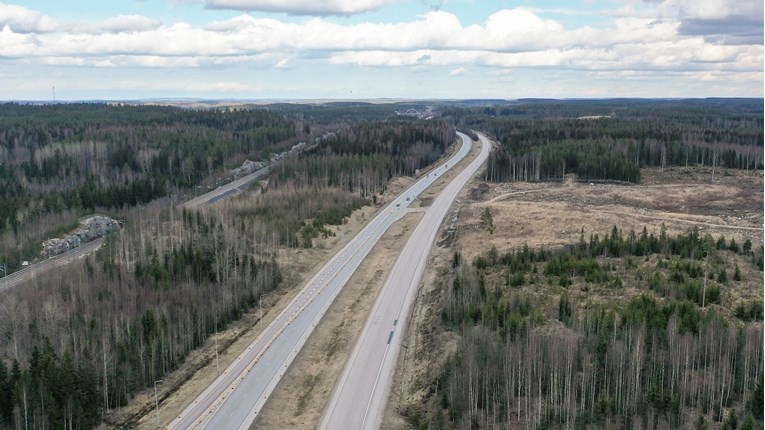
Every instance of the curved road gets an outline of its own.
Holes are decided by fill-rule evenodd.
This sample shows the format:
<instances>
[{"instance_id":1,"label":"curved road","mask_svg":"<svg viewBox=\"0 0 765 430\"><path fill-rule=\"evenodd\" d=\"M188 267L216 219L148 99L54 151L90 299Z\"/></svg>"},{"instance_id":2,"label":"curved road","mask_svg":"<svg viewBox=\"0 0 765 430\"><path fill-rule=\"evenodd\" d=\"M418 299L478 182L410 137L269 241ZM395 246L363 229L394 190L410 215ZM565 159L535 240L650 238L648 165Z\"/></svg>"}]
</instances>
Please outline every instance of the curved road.
<instances>
[{"instance_id":1,"label":"curved road","mask_svg":"<svg viewBox=\"0 0 765 430\"><path fill-rule=\"evenodd\" d=\"M380 427L383 412L389 392L398 353L414 299L433 244L440 226L450 206L460 191L475 174L488 157L491 147L486 137L479 134L482 147L479 156L464 170L457 175L433 202L403 248L387 279L338 382L318 428L323 429L376 429Z\"/></svg>"},{"instance_id":2,"label":"curved road","mask_svg":"<svg viewBox=\"0 0 765 430\"><path fill-rule=\"evenodd\" d=\"M339 292L386 230L397 220L405 214L405 208L424 190L469 153L472 143L469 137L460 133L462 144L459 150L454 156L419 180L390 203L319 271L261 334L217 379L169 424L168 428L175 429L205 428L214 429L247 429L255 419L275 387Z\"/></svg>"}]
</instances>

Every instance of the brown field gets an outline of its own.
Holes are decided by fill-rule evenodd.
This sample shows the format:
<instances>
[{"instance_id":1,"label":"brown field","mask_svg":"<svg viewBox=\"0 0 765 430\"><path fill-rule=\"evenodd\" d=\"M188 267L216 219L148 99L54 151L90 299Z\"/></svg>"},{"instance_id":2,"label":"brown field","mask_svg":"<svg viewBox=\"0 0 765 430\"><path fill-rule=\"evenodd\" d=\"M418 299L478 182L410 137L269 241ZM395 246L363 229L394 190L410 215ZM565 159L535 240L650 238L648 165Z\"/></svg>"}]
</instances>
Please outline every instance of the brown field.
<instances>
[{"instance_id":1,"label":"brown field","mask_svg":"<svg viewBox=\"0 0 765 430\"><path fill-rule=\"evenodd\" d=\"M658 236L663 223L668 234L683 233L695 226L703 234L733 238L740 244L749 238L755 250L763 244L763 175L761 171L745 172L718 168L713 183L710 169L700 168L643 169L643 184L634 186L579 183L572 177L561 183L512 183L498 184L476 181L469 185L460 207L456 238L453 242L443 240L432 252L430 270L420 291L405 342L408 346L398 360L395 382L386 412L383 429L402 429L409 428L402 414L408 406L422 401L444 360L455 350L456 334L439 329L442 282L436 272L446 270L454 252L459 251L467 262L494 246L501 252L526 244L531 247L554 247L578 242L582 229L587 239L592 232L604 236L615 226L626 234L632 229L639 233L645 227ZM722 300L719 312L728 312L734 300L762 298L762 274L740 256L735 256L746 281ZM625 287L617 292L602 290L590 290L573 295L583 307L592 301L622 299L639 293L633 274L625 278ZM544 307L554 307L559 296L551 296L545 291L528 291L535 303ZM492 215L495 233L491 234L481 224L480 215L488 207ZM560 330L565 328L551 324L543 330Z\"/></svg>"}]
</instances>

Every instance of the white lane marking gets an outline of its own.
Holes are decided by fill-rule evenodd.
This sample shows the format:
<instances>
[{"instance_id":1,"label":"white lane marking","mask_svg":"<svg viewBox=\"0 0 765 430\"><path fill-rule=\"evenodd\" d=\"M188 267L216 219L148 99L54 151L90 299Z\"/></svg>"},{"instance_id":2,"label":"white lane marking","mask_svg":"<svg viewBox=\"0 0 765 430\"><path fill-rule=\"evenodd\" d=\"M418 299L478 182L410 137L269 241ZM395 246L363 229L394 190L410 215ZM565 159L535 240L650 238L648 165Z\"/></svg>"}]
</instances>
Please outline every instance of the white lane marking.
<instances>
[{"instance_id":1,"label":"white lane marking","mask_svg":"<svg viewBox=\"0 0 765 430\"><path fill-rule=\"evenodd\" d=\"M345 255L353 249L352 254L355 256L360 254L360 250L366 256L371 249L371 246L366 246L372 241L362 240L361 241L353 239L348 245L344 252L342 252L339 259L336 259L332 266L333 270L338 264L338 263L345 259ZM270 324L266 331L267 331L275 324L277 320L280 322L287 318L286 325L283 325L266 344L265 349L267 350L275 340L286 328L289 325L296 319L292 317L286 317L286 312L284 312ZM374 231L374 235L376 235L382 231L384 232L395 220L390 220L388 219L375 217L368 227L362 230L367 232L374 230L373 225L378 224L380 225L379 229ZM290 305L291 308L297 307L297 311L293 315L296 313L302 313L307 307L307 305L299 305L297 296ZM339 293L339 291L351 276L353 272L351 272L344 278L346 278L344 282L333 290L332 299L334 299ZM427 185L423 180L414 185L410 190L419 190ZM333 277L337 277L345 266L345 263L341 265L340 270L334 272ZM467 154L461 154L461 150L454 158L458 156L464 157ZM325 285L317 295L324 291L327 285ZM238 383L230 388L233 392ZM215 383L208 390L212 390L214 385L219 385ZM249 367L251 368L255 363L251 363ZM317 297L313 297L310 301L312 301ZM256 339L255 342L259 342L260 339ZM255 362L256 364L258 360L256 356ZM406 203L407 207L410 203ZM249 372L250 368L246 371ZM463 148L464 146L464 140L463 142Z\"/></svg>"}]
</instances>

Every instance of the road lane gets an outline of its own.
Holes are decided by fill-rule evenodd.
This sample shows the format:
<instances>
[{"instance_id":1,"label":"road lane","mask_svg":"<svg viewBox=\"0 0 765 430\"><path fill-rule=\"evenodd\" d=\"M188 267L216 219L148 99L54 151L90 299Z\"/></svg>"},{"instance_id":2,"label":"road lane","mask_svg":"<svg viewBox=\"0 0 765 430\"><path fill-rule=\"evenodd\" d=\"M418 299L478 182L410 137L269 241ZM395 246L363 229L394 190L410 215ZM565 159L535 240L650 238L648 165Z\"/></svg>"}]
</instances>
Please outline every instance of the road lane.
<instances>
[{"instance_id":1,"label":"road lane","mask_svg":"<svg viewBox=\"0 0 765 430\"><path fill-rule=\"evenodd\" d=\"M182 206L188 209L193 209L213 204L220 200L233 194L239 193L247 188L255 181L265 178L271 170L268 166L233 181L222 185L213 190L192 199L182 204Z\"/></svg>"},{"instance_id":2,"label":"road lane","mask_svg":"<svg viewBox=\"0 0 765 430\"><path fill-rule=\"evenodd\" d=\"M207 428L212 429L228 429L247 428L253 421L283 375L336 296L386 230L398 219L406 213L406 209L417 196L469 153L472 141L466 135L460 134L463 143L456 154L423 177L396 198L374 218L316 274L264 331L219 377L178 416L168 426L172 429Z\"/></svg>"},{"instance_id":3,"label":"road lane","mask_svg":"<svg viewBox=\"0 0 765 430\"><path fill-rule=\"evenodd\" d=\"M485 136L479 134L482 146L479 156L464 170L457 175L433 202L403 248L377 299L334 390L331 398L319 424L319 429L375 429L379 428L392 381L394 368L413 302L433 244L440 226L449 208L459 192L487 159L491 147Z\"/></svg>"},{"instance_id":4,"label":"road lane","mask_svg":"<svg viewBox=\"0 0 765 430\"><path fill-rule=\"evenodd\" d=\"M0 279L0 293L12 288L24 282L32 279L40 274L57 267L63 266L96 250L101 246L104 238L99 238L58 255L52 257L26 267Z\"/></svg>"},{"instance_id":5,"label":"road lane","mask_svg":"<svg viewBox=\"0 0 765 430\"><path fill-rule=\"evenodd\" d=\"M0 293L32 279L36 276L53 268L67 264L98 249L102 243L103 237L54 257L40 261L0 279ZM194 209L214 204L223 199L246 190L252 183L268 176L271 166L267 166L261 169L225 184L179 205L188 209ZM315 148L319 144L314 144L294 153L298 154Z\"/></svg>"},{"instance_id":6,"label":"road lane","mask_svg":"<svg viewBox=\"0 0 765 430\"><path fill-rule=\"evenodd\" d=\"M268 176L272 168L283 160L279 160L274 163L226 184L221 185L215 189L188 201L181 205L186 208L192 209L210 205L215 203L229 196L240 193L245 190L254 182L262 179ZM290 151L288 155L294 156L304 152L309 151L317 147L321 143L317 143L307 146L294 152Z\"/></svg>"},{"instance_id":7,"label":"road lane","mask_svg":"<svg viewBox=\"0 0 765 430\"><path fill-rule=\"evenodd\" d=\"M40 261L0 279L0 293L16 286L56 267L65 265L98 249L104 238L100 238L56 256ZM267 167L224 185L182 204L182 206L190 209L213 204L222 199L245 189L253 182L268 176L269 168Z\"/></svg>"}]
</instances>

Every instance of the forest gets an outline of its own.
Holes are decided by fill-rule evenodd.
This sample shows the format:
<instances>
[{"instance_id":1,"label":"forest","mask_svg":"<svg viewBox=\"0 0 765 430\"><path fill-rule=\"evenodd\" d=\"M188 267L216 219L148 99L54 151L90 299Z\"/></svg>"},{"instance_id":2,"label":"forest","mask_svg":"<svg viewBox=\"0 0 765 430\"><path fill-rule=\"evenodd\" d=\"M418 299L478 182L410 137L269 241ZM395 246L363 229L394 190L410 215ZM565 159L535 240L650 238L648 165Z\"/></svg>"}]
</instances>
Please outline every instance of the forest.
<instances>
[{"instance_id":1,"label":"forest","mask_svg":"<svg viewBox=\"0 0 765 430\"><path fill-rule=\"evenodd\" d=\"M493 247L470 263L455 251L451 265L442 278L444 296L439 325L459 335L458 347L430 387L426 404L412 405L404 412L411 426L425 429L478 428L580 429L591 428L695 428L762 429L763 415L763 299L740 299L736 292L743 281L741 266L750 265L761 279L763 267L762 248L755 250L749 240L742 244L701 234L695 229L671 238L664 232L622 232L615 227L604 235L581 233L579 242L558 249L522 247L501 252Z\"/></svg>"},{"instance_id":2,"label":"forest","mask_svg":"<svg viewBox=\"0 0 765 430\"><path fill-rule=\"evenodd\" d=\"M455 128L483 130L497 136L502 147L493 154L486 174L489 181L556 180L571 172L582 178L639 182L641 166L692 165L762 169L762 107L750 100L561 102L530 100L488 106L483 102L437 104L438 117L428 120L396 113L433 107L418 103L243 106L235 109L192 109L114 104L0 105L0 260L11 272L39 255L41 240L71 231L82 216L100 212L124 222L124 228L108 237L98 252L81 261L37 277L31 284L1 294L0 323L0 428L93 428L185 362L193 350L258 306L265 295L287 289L291 278L284 252L315 248L358 208L376 204L391 178L413 174L438 159L455 139ZM440 324L461 336L460 349L434 384L429 402L406 411L412 425L440 428L495 427L510 422L526 428L586 428L588 424L681 423L736 419L742 425L761 419L762 387L753 382L762 379L762 300L735 301L728 288L746 280L748 265L762 272L762 247L690 233L676 237L614 230L600 238L594 233L565 249L492 251L470 263L455 255ZM280 160L267 179L212 209L183 210L177 204L213 186L246 159L258 160L328 133L320 147ZM635 282L645 291L616 304L576 305L588 291L623 291ZM552 294L555 304L521 292L532 287ZM575 119L601 114L612 118ZM681 352L686 361L669 360ZM122 426L131 423L111 421L107 425Z\"/></svg>"},{"instance_id":3,"label":"forest","mask_svg":"<svg viewBox=\"0 0 765 430\"><path fill-rule=\"evenodd\" d=\"M641 167L696 166L724 167L739 169L763 169L763 108L761 99L635 100L621 100L583 101L523 100L501 106L444 108L443 116L459 126L487 131L501 143L501 149L492 153L485 178L496 182L561 180L566 173L574 173L582 180L610 180L639 183Z\"/></svg>"},{"instance_id":4,"label":"forest","mask_svg":"<svg viewBox=\"0 0 765 430\"><path fill-rule=\"evenodd\" d=\"M30 284L1 293L0 316L0 428L93 428L129 403L138 392L150 388L180 366L193 350L259 305L265 296L286 289L294 279L281 255L293 248L311 248L318 237L333 234L333 226L342 225L354 209L374 203L393 176L411 174L440 157L455 140L454 127L446 122L380 116L379 109L371 109L366 119L344 121L342 113L311 116L315 106L296 113L274 108L227 111L198 111L164 107L91 105L59 106L2 105L2 161L10 189L0 187L15 203L7 206L3 234L10 251L2 258L17 258L18 248L39 246L37 238L68 231L79 215L97 211L124 221L123 229L107 237L100 250L82 261L41 275ZM290 147L298 140L326 133L331 126L334 135L312 151L288 157L275 167L269 180L214 207L191 210L179 208L180 199L198 184L206 184L246 158L258 159ZM364 119L363 106L344 109ZM108 421L108 426L123 426L131 423Z\"/></svg>"},{"instance_id":5,"label":"forest","mask_svg":"<svg viewBox=\"0 0 765 430\"><path fill-rule=\"evenodd\" d=\"M280 286L282 275L272 255L262 252L254 253L245 228L237 219L219 217L211 213L191 212L149 206L143 209L135 208L125 213L130 222L116 235L109 238L96 255L56 273L42 276L36 281L36 288L18 288L3 296L3 357L0 375L7 369L0 401L0 426L38 428L92 428L101 422L101 412L125 405L136 391L148 387L178 366L189 352L256 304L262 295Z\"/></svg>"},{"instance_id":6,"label":"forest","mask_svg":"<svg viewBox=\"0 0 765 430\"><path fill-rule=\"evenodd\" d=\"M96 210L116 210L145 204L157 198L183 193L196 186L208 185L211 179L248 158L259 159L288 148L305 135L301 121L263 110L187 110L169 107L96 104L72 104L39 106L8 103L0 105L0 260L15 270L21 261L34 259L40 251L39 242L55 234L60 227L73 225L78 217Z\"/></svg>"},{"instance_id":7,"label":"forest","mask_svg":"<svg viewBox=\"0 0 765 430\"><path fill-rule=\"evenodd\" d=\"M448 124L437 121L390 120L373 123L361 123L355 126L342 129L334 136L324 141L322 146L280 163L270 177L264 193L236 198L225 204L235 216L254 221L261 241L281 246L311 248L316 238L333 234L326 226L342 224L344 218L363 205L378 203L378 197L386 188L388 181L395 176L414 175L416 171L436 161L453 141L455 130Z\"/></svg>"}]
</instances>

